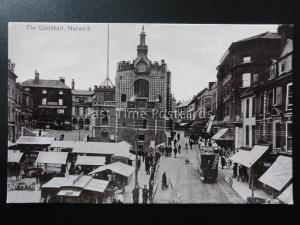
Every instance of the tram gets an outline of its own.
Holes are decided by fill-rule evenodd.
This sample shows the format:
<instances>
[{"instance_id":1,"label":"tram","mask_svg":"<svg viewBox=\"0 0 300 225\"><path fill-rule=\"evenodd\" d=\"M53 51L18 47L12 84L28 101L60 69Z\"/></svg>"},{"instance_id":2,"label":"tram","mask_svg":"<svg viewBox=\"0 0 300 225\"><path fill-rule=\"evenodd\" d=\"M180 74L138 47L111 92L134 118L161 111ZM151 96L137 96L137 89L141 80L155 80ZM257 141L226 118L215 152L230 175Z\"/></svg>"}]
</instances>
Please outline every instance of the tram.
<instances>
[{"instance_id":1,"label":"tram","mask_svg":"<svg viewBox=\"0 0 300 225\"><path fill-rule=\"evenodd\" d=\"M215 151L213 147L202 147L197 151L198 169L200 174L200 178L206 183L212 183L216 181L218 174L218 168L219 156L218 152Z\"/></svg>"}]
</instances>

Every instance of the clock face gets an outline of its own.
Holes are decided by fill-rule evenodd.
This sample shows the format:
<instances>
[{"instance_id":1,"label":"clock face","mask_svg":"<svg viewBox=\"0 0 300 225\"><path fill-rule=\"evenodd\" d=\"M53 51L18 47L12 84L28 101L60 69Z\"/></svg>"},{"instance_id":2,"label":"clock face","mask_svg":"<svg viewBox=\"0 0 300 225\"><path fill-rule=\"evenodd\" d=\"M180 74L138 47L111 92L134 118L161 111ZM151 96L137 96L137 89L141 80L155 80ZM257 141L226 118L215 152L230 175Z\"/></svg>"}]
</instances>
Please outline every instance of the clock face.
<instances>
[{"instance_id":1,"label":"clock face","mask_svg":"<svg viewBox=\"0 0 300 225\"><path fill-rule=\"evenodd\" d=\"M137 67L138 72L146 72L147 68L147 64L144 62L140 62Z\"/></svg>"}]
</instances>

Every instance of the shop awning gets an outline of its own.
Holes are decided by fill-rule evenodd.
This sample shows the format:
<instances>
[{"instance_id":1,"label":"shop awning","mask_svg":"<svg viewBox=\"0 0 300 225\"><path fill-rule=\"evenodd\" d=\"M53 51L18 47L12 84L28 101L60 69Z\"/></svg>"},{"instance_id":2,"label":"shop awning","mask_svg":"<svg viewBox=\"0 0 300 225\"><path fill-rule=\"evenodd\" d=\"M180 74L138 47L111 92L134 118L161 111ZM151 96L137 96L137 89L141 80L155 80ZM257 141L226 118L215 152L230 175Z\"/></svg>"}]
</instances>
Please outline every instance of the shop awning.
<instances>
[{"instance_id":1,"label":"shop awning","mask_svg":"<svg viewBox=\"0 0 300 225\"><path fill-rule=\"evenodd\" d=\"M232 161L238 163L247 167L247 168L251 168L254 163L268 150L269 146L259 145L255 145L252 149L251 151L239 150L239 152L238 152L229 158L232 160Z\"/></svg>"},{"instance_id":2,"label":"shop awning","mask_svg":"<svg viewBox=\"0 0 300 225\"><path fill-rule=\"evenodd\" d=\"M105 157L95 156L82 156L78 155L76 162L76 165L87 165L98 166L105 165L106 158Z\"/></svg>"},{"instance_id":3,"label":"shop awning","mask_svg":"<svg viewBox=\"0 0 300 225\"><path fill-rule=\"evenodd\" d=\"M209 133L211 129L212 125L214 121L215 115L212 115L209 120L206 127L206 133Z\"/></svg>"},{"instance_id":4,"label":"shop awning","mask_svg":"<svg viewBox=\"0 0 300 225\"><path fill-rule=\"evenodd\" d=\"M78 142L79 141L53 141L50 146L50 148L71 148L71 149L75 147Z\"/></svg>"},{"instance_id":5,"label":"shop awning","mask_svg":"<svg viewBox=\"0 0 300 225\"><path fill-rule=\"evenodd\" d=\"M278 199L282 202L286 204L293 204L293 184L291 184L276 198Z\"/></svg>"},{"instance_id":6,"label":"shop awning","mask_svg":"<svg viewBox=\"0 0 300 225\"><path fill-rule=\"evenodd\" d=\"M24 153L19 152L21 151L8 150L8 161L6 162L15 163L19 163L23 154Z\"/></svg>"},{"instance_id":7,"label":"shop awning","mask_svg":"<svg viewBox=\"0 0 300 225\"><path fill-rule=\"evenodd\" d=\"M107 187L109 183L109 181L98 179L93 179L87 184L88 185L83 188L86 190L93 191L103 193Z\"/></svg>"},{"instance_id":8,"label":"shop awning","mask_svg":"<svg viewBox=\"0 0 300 225\"><path fill-rule=\"evenodd\" d=\"M135 171L135 168L132 166L130 166L121 162L117 162L103 166L100 167L89 173L90 174L92 174L100 172L107 170L110 170L115 173L128 177Z\"/></svg>"},{"instance_id":9,"label":"shop awning","mask_svg":"<svg viewBox=\"0 0 300 225\"><path fill-rule=\"evenodd\" d=\"M210 139L215 140L227 140L232 141L234 140L234 136L230 133L228 128L223 128L221 129Z\"/></svg>"},{"instance_id":10,"label":"shop awning","mask_svg":"<svg viewBox=\"0 0 300 225\"><path fill-rule=\"evenodd\" d=\"M284 186L292 179L292 159L291 157L283 156L279 156L276 160L271 166L259 179L259 181L277 190L277 191L281 191Z\"/></svg>"},{"instance_id":11,"label":"shop awning","mask_svg":"<svg viewBox=\"0 0 300 225\"><path fill-rule=\"evenodd\" d=\"M66 164L66 162L68 154L67 152L42 152L40 151L36 160L36 163L45 164Z\"/></svg>"},{"instance_id":12,"label":"shop awning","mask_svg":"<svg viewBox=\"0 0 300 225\"><path fill-rule=\"evenodd\" d=\"M59 196L63 196L76 197L80 196L80 195L82 191L83 190L78 190L66 189L66 190L64 189L62 190L60 190L57 195Z\"/></svg>"},{"instance_id":13,"label":"shop awning","mask_svg":"<svg viewBox=\"0 0 300 225\"><path fill-rule=\"evenodd\" d=\"M16 143L20 145L20 144L23 145L51 145L54 140L54 138L46 137L41 137L37 136L39 137L29 136L20 136L20 138L18 139Z\"/></svg>"},{"instance_id":14,"label":"shop awning","mask_svg":"<svg viewBox=\"0 0 300 225\"><path fill-rule=\"evenodd\" d=\"M16 145L16 144L9 141L8 142L8 147L11 147Z\"/></svg>"}]
</instances>

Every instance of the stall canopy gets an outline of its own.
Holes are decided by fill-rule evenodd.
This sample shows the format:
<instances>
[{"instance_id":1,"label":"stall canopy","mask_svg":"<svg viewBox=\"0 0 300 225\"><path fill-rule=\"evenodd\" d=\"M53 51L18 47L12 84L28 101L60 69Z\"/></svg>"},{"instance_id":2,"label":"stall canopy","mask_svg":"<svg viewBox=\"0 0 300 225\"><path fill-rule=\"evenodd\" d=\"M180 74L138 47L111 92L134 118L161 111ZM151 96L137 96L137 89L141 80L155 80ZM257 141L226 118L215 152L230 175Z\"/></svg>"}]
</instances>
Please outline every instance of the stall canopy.
<instances>
[{"instance_id":1,"label":"stall canopy","mask_svg":"<svg viewBox=\"0 0 300 225\"><path fill-rule=\"evenodd\" d=\"M73 149L76 145L79 142L77 141L53 141L50 146L50 148L69 148Z\"/></svg>"},{"instance_id":2,"label":"stall canopy","mask_svg":"<svg viewBox=\"0 0 300 225\"><path fill-rule=\"evenodd\" d=\"M76 165L85 165L98 166L105 165L106 158L105 157L97 156L80 156L80 154L77 158L76 163Z\"/></svg>"},{"instance_id":3,"label":"stall canopy","mask_svg":"<svg viewBox=\"0 0 300 225\"><path fill-rule=\"evenodd\" d=\"M259 181L277 190L277 191L281 191L284 186L292 179L292 159L291 157L283 156L279 156L276 160L271 166L259 179Z\"/></svg>"},{"instance_id":4,"label":"stall canopy","mask_svg":"<svg viewBox=\"0 0 300 225\"><path fill-rule=\"evenodd\" d=\"M247 168L251 168L254 163L260 158L261 158L264 153L268 150L269 146L261 145L255 145L252 149L251 151L240 150L237 153L230 157L231 160L242 165L246 166Z\"/></svg>"},{"instance_id":5,"label":"stall canopy","mask_svg":"<svg viewBox=\"0 0 300 225\"><path fill-rule=\"evenodd\" d=\"M221 129L210 139L215 140L224 140L233 141L234 139L234 137L232 133L231 134L228 128L223 128Z\"/></svg>"},{"instance_id":6,"label":"stall canopy","mask_svg":"<svg viewBox=\"0 0 300 225\"><path fill-rule=\"evenodd\" d=\"M38 156L36 160L36 163L43 164L66 164L66 162L68 154L67 152L39 152Z\"/></svg>"},{"instance_id":7,"label":"stall canopy","mask_svg":"<svg viewBox=\"0 0 300 225\"><path fill-rule=\"evenodd\" d=\"M135 171L135 168L126 164L125 164L121 162L117 162L103 166L100 167L89 173L90 174L92 174L100 172L107 170L111 170L114 174L115 173L128 177Z\"/></svg>"},{"instance_id":8,"label":"stall canopy","mask_svg":"<svg viewBox=\"0 0 300 225\"><path fill-rule=\"evenodd\" d=\"M42 184L42 188L62 188L62 190L60 191L73 191L75 190L71 189L72 187L79 188L86 190L98 192L104 192L106 188L108 185L109 181L98 179L96 179L90 176L81 175L77 176L73 175L70 175L66 177L55 177L43 185ZM61 192L61 195L66 195L66 193L65 192Z\"/></svg>"},{"instance_id":9,"label":"stall canopy","mask_svg":"<svg viewBox=\"0 0 300 225\"><path fill-rule=\"evenodd\" d=\"M23 154L24 153L19 152L21 151L8 150L8 162L13 163L19 163Z\"/></svg>"},{"instance_id":10,"label":"stall canopy","mask_svg":"<svg viewBox=\"0 0 300 225\"><path fill-rule=\"evenodd\" d=\"M63 196L76 197L80 196L80 195L82 191L83 190L78 190L66 189L62 189L64 190L60 190L57 195L59 196Z\"/></svg>"},{"instance_id":11,"label":"stall canopy","mask_svg":"<svg viewBox=\"0 0 300 225\"><path fill-rule=\"evenodd\" d=\"M54 138L46 137L41 137L37 136L39 137L29 136L20 136L20 138L18 139L16 143L20 145L51 145L51 144L54 140Z\"/></svg>"},{"instance_id":12,"label":"stall canopy","mask_svg":"<svg viewBox=\"0 0 300 225\"><path fill-rule=\"evenodd\" d=\"M16 145L16 144L9 141L8 142L8 147L11 147Z\"/></svg>"},{"instance_id":13,"label":"stall canopy","mask_svg":"<svg viewBox=\"0 0 300 225\"><path fill-rule=\"evenodd\" d=\"M293 204L293 184L291 184L276 198L278 199L282 202L286 204Z\"/></svg>"}]
</instances>

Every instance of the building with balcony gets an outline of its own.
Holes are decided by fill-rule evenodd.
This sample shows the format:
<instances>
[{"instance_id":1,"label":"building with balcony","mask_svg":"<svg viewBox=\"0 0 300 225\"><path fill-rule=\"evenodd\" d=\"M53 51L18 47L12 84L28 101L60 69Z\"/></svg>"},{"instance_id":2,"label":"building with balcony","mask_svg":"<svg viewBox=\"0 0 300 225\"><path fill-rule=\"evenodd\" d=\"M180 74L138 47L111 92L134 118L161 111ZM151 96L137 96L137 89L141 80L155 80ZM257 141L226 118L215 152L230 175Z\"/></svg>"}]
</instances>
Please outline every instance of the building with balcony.
<instances>
[{"instance_id":1,"label":"building with balcony","mask_svg":"<svg viewBox=\"0 0 300 225\"><path fill-rule=\"evenodd\" d=\"M146 33L143 29L140 35L140 42L137 48L137 58L131 62L122 61L118 63L116 77L116 109L118 113L117 134L117 138L128 142L134 145L135 139L137 139L140 147L146 149L153 143L155 138L155 143L166 142L165 131L168 124L168 114L172 109L171 78L171 73L167 68L165 60L151 62L147 57L148 47L145 42ZM144 116L141 115L143 112Z\"/></svg>"},{"instance_id":2,"label":"building with balcony","mask_svg":"<svg viewBox=\"0 0 300 225\"><path fill-rule=\"evenodd\" d=\"M28 92L32 95L33 103L33 113L32 117L33 121L33 127L43 129L47 128L52 129L71 129L72 111L72 96L71 89L65 83L65 79L61 76L59 80L50 80L40 79L39 74L36 70L35 73L35 78L26 80L21 84L26 92Z\"/></svg>"}]
</instances>

